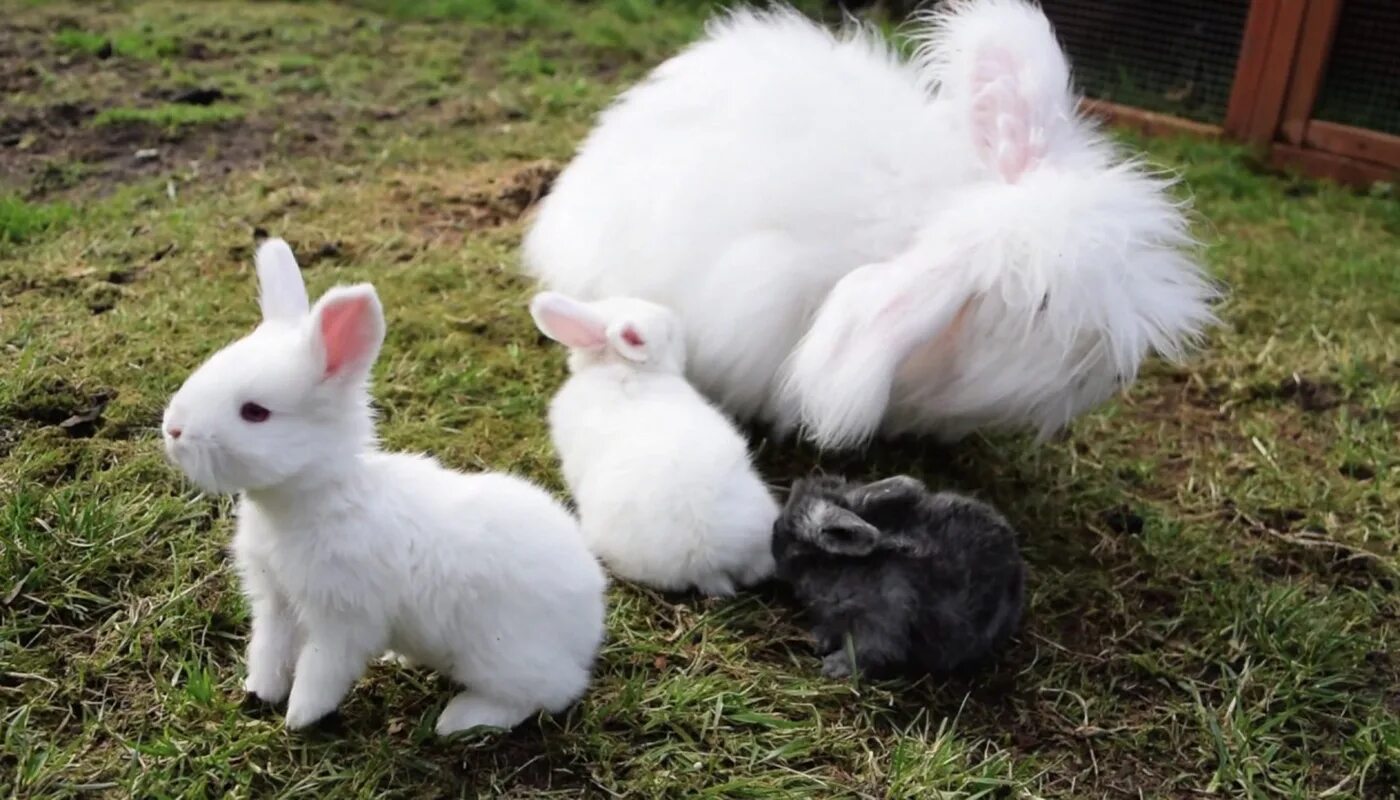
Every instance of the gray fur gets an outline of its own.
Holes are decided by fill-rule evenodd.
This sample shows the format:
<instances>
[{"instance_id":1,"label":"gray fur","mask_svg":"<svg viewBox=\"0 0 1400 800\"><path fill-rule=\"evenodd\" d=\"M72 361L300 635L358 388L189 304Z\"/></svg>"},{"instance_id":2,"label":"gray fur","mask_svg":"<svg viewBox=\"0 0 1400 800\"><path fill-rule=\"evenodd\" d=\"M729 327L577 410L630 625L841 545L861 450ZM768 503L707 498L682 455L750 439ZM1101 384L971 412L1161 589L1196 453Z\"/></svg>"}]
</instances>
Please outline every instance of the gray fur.
<instances>
[{"instance_id":1,"label":"gray fur","mask_svg":"<svg viewBox=\"0 0 1400 800\"><path fill-rule=\"evenodd\" d=\"M931 493L916 479L900 476L864 485L828 477L803 480L793 486L786 507L774 526L773 548L777 577L791 586L798 600L807 608L825 675L840 678L852 673L851 654L861 673L874 677L908 674L959 672L988 662L1018 628L1024 607L1025 566L1017 546L1015 532L1001 515L984 503L949 492Z\"/></svg>"}]
</instances>

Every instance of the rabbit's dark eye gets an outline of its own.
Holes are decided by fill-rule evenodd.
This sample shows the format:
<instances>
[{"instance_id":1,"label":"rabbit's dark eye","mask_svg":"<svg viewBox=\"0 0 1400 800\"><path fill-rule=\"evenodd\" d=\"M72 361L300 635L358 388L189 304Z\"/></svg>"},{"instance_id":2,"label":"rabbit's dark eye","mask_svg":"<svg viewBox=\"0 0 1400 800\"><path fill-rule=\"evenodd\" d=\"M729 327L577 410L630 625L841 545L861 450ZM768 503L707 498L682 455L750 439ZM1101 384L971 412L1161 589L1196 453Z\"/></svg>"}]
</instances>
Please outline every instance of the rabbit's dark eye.
<instances>
[{"instance_id":1,"label":"rabbit's dark eye","mask_svg":"<svg viewBox=\"0 0 1400 800\"><path fill-rule=\"evenodd\" d=\"M266 408L253 402L248 402L243 404L240 410L240 415L243 420L254 423L259 423L267 420L270 415L270 411Z\"/></svg>"}]
</instances>

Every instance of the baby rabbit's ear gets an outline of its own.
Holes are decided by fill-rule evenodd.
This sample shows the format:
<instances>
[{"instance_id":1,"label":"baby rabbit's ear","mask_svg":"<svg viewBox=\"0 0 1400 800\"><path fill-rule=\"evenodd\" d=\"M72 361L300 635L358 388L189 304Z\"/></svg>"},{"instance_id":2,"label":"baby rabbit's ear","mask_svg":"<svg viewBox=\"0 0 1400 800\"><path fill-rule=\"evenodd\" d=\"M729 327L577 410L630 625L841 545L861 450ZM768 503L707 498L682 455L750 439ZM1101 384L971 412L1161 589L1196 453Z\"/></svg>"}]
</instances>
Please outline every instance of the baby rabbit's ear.
<instances>
[{"instance_id":1,"label":"baby rabbit's ear","mask_svg":"<svg viewBox=\"0 0 1400 800\"><path fill-rule=\"evenodd\" d=\"M818 545L825 551L830 553L850 556L866 556L875 548L880 531L853 512L835 505L827 505L823 510L818 520Z\"/></svg>"},{"instance_id":2,"label":"baby rabbit's ear","mask_svg":"<svg viewBox=\"0 0 1400 800\"><path fill-rule=\"evenodd\" d=\"M608 342L616 352L628 360L639 363L647 362L649 355L649 346L648 337L634 321L624 319L616 322L609 326L606 333Z\"/></svg>"},{"instance_id":3,"label":"baby rabbit's ear","mask_svg":"<svg viewBox=\"0 0 1400 800\"><path fill-rule=\"evenodd\" d=\"M607 324L605 319L594 309L567 296L554 292L543 292L536 295L530 303L530 312L538 329L548 337L572 349L597 349L607 345Z\"/></svg>"},{"instance_id":4,"label":"baby rabbit's ear","mask_svg":"<svg viewBox=\"0 0 1400 800\"><path fill-rule=\"evenodd\" d=\"M255 254L256 271L259 279L260 304L264 320L291 323L299 322L308 312L309 300L299 267L291 249L285 241L279 238L265 240Z\"/></svg>"},{"instance_id":5,"label":"baby rabbit's ear","mask_svg":"<svg viewBox=\"0 0 1400 800\"><path fill-rule=\"evenodd\" d=\"M333 288L322 296L311 313L309 334L313 356L321 370L321 380L361 386L367 379L385 336L385 323L381 306L374 288L367 283L353 286Z\"/></svg>"},{"instance_id":6,"label":"baby rabbit's ear","mask_svg":"<svg viewBox=\"0 0 1400 800\"><path fill-rule=\"evenodd\" d=\"M911 504L923 501L928 494L927 487L920 481L908 475L899 475L854 488L849 493L849 499L857 507Z\"/></svg>"}]
</instances>

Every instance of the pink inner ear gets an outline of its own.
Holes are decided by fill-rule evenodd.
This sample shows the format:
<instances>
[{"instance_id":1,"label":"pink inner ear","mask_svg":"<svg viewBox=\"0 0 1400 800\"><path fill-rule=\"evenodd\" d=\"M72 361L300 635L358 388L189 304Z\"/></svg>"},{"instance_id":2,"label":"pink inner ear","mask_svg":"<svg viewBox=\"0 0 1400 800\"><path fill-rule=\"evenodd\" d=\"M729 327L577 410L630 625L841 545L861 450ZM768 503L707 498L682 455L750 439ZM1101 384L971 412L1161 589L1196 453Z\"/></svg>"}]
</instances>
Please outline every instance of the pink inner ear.
<instances>
[{"instance_id":1,"label":"pink inner ear","mask_svg":"<svg viewBox=\"0 0 1400 800\"><path fill-rule=\"evenodd\" d=\"M978 56L973 77L973 95L972 118L975 143L984 162L996 169L1008 183L1014 183L1026 172L1035 167L1045 151L1042 132L1037 130L1031 107L1023 93L1018 76L1019 62L1011 52L1001 48L987 48Z\"/></svg>"},{"instance_id":2,"label":"pink inner ear","mask_svg":"<svg viewBox=\"0 0 1400 800\"><path fill-rule=\"evenodd\" d=\"M324 377L330 377L339 374L346 365L363 359L372 345L369 298L364 297L354 297L329 305L321 311L320 325L326 358Z\"/></svg>"},{"instance_id":3,"label":"pink inner ear","mask_svg":"<svg viewBox=\"0 0 1400 800\"><path fill-rule=\"evenodd\" d=\"M570 348L579 349L589 349L601 347L606 344L606 330L603 322L583 316L583 310L572 313L568 310L546 304L537 310L538 319L542 330L549 336Z\"/></svg>"},{"instance_id":4,"label":"pink inner ear","mask_svg":"<svg viewBox=\"0 0 1400 800\"><path fill-rule=\"evenodd\" d=\"M623 328L621 335L624 342L631 346L640 348L645 346L645 341L638 331L632 325L628 325Z\"/></svg>"}]
</instances>

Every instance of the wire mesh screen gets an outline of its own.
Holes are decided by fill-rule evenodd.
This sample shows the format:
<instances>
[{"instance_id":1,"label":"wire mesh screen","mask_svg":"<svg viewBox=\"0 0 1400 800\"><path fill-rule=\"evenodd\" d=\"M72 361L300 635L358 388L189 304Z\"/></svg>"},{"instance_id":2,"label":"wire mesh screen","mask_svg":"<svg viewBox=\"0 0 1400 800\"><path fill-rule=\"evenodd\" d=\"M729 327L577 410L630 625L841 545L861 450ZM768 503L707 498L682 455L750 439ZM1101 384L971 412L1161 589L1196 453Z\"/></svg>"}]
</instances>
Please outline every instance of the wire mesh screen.
<instances>
[{"instance_id":1,"label":"wire mesh screen","mask_svg":"<svg viewBox=\"0 0 1400 800\"><path fill-rule=\"evenodd\" d=\"M1042 0L1041 4L1070 57L1078 87L1088 96L1149 110L1168 113L1199 121L1218 123L1224 120L1250 0Z\"/></svg>"},{"instance_id":2,"label":"wire mesh screen","mask_svg":"<svg viewBox=\"0 0 1400 800\"><path fill-rule=\"evenodd\" d=\"M1342 8L1325 78L1314 112L1316 118L1400 135L1400 0L1346 0Z\"/></svg>"}]
</instances>

